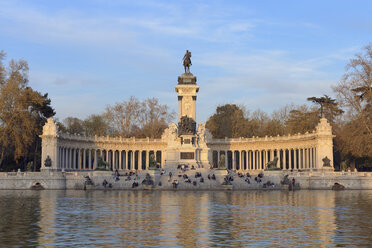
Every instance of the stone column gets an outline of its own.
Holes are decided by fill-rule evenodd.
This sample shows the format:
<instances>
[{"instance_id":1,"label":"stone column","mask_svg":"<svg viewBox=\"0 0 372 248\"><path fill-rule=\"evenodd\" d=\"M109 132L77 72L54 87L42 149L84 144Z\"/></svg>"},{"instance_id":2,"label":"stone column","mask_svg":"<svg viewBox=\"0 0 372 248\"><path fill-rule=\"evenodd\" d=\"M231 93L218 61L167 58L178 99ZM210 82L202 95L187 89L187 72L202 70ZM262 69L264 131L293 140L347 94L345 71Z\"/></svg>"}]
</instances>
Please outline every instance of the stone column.
<instances>
[{"instance_id":1,"label":"stone column","mask_svg":"<svg viewBox=\"0 0 372 248\"><path fill-rule=\"evenodd\" d=\"M113 169L116 169L114 170L118 169L117 163L116 150L113 150L112 154L113 158Z\"/></svg>"},{"instance_id":2,"label":"stone column","mask_svg":"<svg viewBox=\"0 0 372 248\"><path fill-rule=\"evenodd\" d=\"M165 158L166 158L164 150L159 151L161 152L161 167L163 168L165 165Z\"/></svg>"},{"instance_id":3,"label":"stone column","mask_svg":"<svg viewBox=\"0 0 372 248\"><path fill-rule=\"evenodd\" d=\"M69 161L68 148L65 148L65 164L64 168L67 169L68 167Z\"/></svg>"},{"instance_id":4,"label":"stone column","mask_svg":"<svg viewBox=\"0 0 372 248\"><path fill-rule=\"evenodd\" d=\"M283 152L283 170L286 170L287 169L286 164L286 149L284 149Z\"/></svg>"},{"instance_id":5,"label":"stone column","mask_svg":"<svg viewBox=\"0 0 372 248\"><path fill-rule=\"evenodd\" d=\"M239 167L240 171L243 171L244 169L244 151L239 150L241 151L239 151L240 157L240 166Z\"/></svg>"},{"instance_id":6,"label":"stone column","mask_svg":"<svg viewBox=\"0 0 372 248\"><path fill-rule=\"evenodd\" d=\"M289 157L289 162L288 165L289 163L289 168L287 169L291 170L292 168L292 149L291 148L288 150L289 154L288 159Z\"/></svg>"},{"instance_id":7,"label":"stone column","mask_svg":"<svg viewBox=\"0 0 372 248\"><path fill-rule=\"evenodd\" d=\"M89 154L88 155L88 165L89 163L88 168L90 170L92 170L92 150L90 149L88 149Z\"/></svg>"},{"instance_id":8,"label":"stone column","mask_svg":"<svg viewBox=\"0 0 372 248\"><path fill-rule=\"evenodd\" d=\"M72 169L76 169L77 165L76 167L76 161L77 157L76 159L77 154L75 153L77 153L75 148L72 149L73 153L73 158Z\"/></svg>"},{"instance_id":9,"label":"stone column","mask_svg":"<svg viewBox=\"0 0 372 248\"><path fill-rule=\"evenodd\" d=\"M281 165L281 149L278 149L277 151L278 163L277 167L279 167L280 169Z\"/></svg>"},{"instance_id":10,"label":"stone column","mask_svg":"<svg viewBox=\"0 0 372 248\"><path fill-rule=\"evenodd\" d=\"M125 163L125 169L128 170L129 170L129 168L130 162L129 164L130 160L129 162L130 158L129 155L130 151L129 153L130 150L126 150L125 158L126 156Z\"/></svg>"},{"instance_id":11,"label":"stone column","mask_svg":"<svg viewBox=\"0 0 372 248\"><path fill-rule=\"evenodd\" d=\"M309 150L310 154L309 159L309 168L312 169L313 167L313 163L312 165L313 161L313 148L310 148Z\"/></svg>"},{"instance_id":12,"label":"stone column","mask_svg":"<svg viewBox=\"0 0 372 248\"><path fill-rule=\"evenodd\" d=\"M247 166L248 170L252 170L251 164L252 164L251 160L252 156L250 149L248 152L247 150L248 157L248 161Z\"/></svg>"},{"instance_id":13,"label":"stone column","mask_svg":"<svg viewBox=\"0 0 372 248\"><path fill-rule=\"evenodd\" d=\"M65 160L64 153L64 149L62 146L61 151L61 169L64 168L64 158Z\"/></svg>"},{"instance_id":14,"label":"stone column","mask_svg":"<svg viewBox=\"0 0 372 248\"><path fill-rule=\"evenodd\" d=\"M297 170L297 161L298 163L297 158L297 149L294 149L294 170Z\"/></svg>"},{"instance_id":15,"label":"stone column","mask_svg":"<svg viewBox=\"0 0 372 248\"><path fill-rule=\"evenodd\" d=\"M131 170L135 170L135 150L132 150L131 157Z\"/></svg>"},{"instance_id":16,"label":"stone column","mask_svg":"<svg viewBox=\"0 0 372 248\"><path fill-rule=\"evenodd\" d=\"M121 150L117 151L119 152L118 156L119 158L119 160L118 164L119 170L122 170L122 151Z\"/></svg>"},{"instance_id":17,"label":"stone column","mask_svg":"<svg viewBox=\"0 0 372 248\"><path fill-rule=\"evenodd\" d=\"M263 169L261 168L262 166L262 160L261 162L262 159L261 152L259 149L257 152L257 169L259 170Z\"/></svg>"},{"instance_id":18,"label":"stone column","mask_svg":"<svg viewBox=\"0 0 372 248\"><path fill-rule=\"evenodd\" d=\"M217 153L217 169L219 164L220 163L221 157L221 150L218 150Z\"/></svg>"},{"instance_id":19,"label":"stone column","mask_svg":"<svg viewBox=\"0 0 372 248\"><path fill-rule=\"evenodd\" d=\"M229 151L225 150L225 167L228 168L228 152Z\"/></svg>"},{"instance_id":20,"label":"stone column","mask_svg":"<svg viewBox=\"0 0 372 248\"><path fill-rule=\"evenodd\" d=\"M269 162L268 159L268 150L265 150L265 158L264 167L266 168L267 163Z\"/></svg>"},{"instance_id":21,"label":"stone column","mask_svg":"<svg viewBox=\"0 0 372 248\"><path fill-rule=\"evenodd\" d=\"M252 151L253 155L252 167L254 171L255 170L258 169L256 167L257 163L256 165L256 151L254 151L256 150Z\"/></svg>"},{"instance_id":22,"label":"stone column","mask_svg":"<svg viewBox=\"0 0 372 248\"><path fill-rule=\"evenodd\" d=\"M138 159L138 170L142 170L142 150L139 150Z\"/></svg>"},{"instance_id":23,"label":"stone column","mask_svg":"<svg viewBox=\"0 0 372 248\"><path fill-rule=\"evenodd\" d=\"M72 162L72 153L71 148L68 148L67 153L68 158L66 159L68 160L67 163L67 168L70 169L72 168L72 164L71 166Z\"/></svg>"},{"instance_id":24,"label":"stone column","mask_svg":"<svg viewBox=\"0 0 372 248\"><path fill-rule=\"evenodd\" d=\"M301 150L302 164L302 169L306 168L305 167L305 157L304 154L305 156L305 151L304 150L306 149L302 148Z\"/></svg>"},{"instance_id":25,"label":"stone column","mask_svg":"<svg viewBox=\"0 0 372 248\"><path fill-rule=\"evenodd\" d=\"M146 169L148 169L150 165L150 150L146 151Z\"/></svg>"},{"instance_id":26,"label":"stone column","mask_svg":"<svg viewBox=\"0 0 372 248\"><path fill-rule=\"evenodd\" d=\"M236 155L235 150L232 150L232 170L236 170Z\"/></svg>"},{"instance_id":27,"label":"stone column","mask_svg":"<svg viewBox=\"0 0 372 248\"><path fill-rule=\"evenodd\" d=\"M87 159L86 160L87 155L86 157L87 149L82 149L83 155L83 164L82 169L86 169L86 165ZM89 169L89 166L88 167Z\"/></svg>"},{"instance_id":28,"label":"stone column","mask_svg":"<svg viewBox=\"0 0 372 248\"><path fill-rule=\"evenodd\" d=\"M98 156L96 148L94 151L94 169L97 168L98 162L97 164Z\"/></svg>"}]
</instances>

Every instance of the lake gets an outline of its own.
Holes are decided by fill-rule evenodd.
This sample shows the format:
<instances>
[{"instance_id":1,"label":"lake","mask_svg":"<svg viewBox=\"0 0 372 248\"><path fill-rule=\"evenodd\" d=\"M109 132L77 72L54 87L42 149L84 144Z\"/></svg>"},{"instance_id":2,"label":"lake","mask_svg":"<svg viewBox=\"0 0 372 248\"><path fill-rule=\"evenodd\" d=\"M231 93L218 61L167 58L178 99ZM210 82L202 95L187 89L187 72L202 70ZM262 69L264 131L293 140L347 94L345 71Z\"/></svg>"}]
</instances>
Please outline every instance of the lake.
<instances>
[{"instance_id":1,"label":"lake","mask_svg":"<svg viewBox=\"0 0 372 248\"><path fill-rule=\"evenodd\" d=\"M30 191L2 190L0 194L0 247L231 247L363 247L372 246L372 191L308 191L304 190L292 192L284 191L126 191Z\"/></svg>"}]
</instances>

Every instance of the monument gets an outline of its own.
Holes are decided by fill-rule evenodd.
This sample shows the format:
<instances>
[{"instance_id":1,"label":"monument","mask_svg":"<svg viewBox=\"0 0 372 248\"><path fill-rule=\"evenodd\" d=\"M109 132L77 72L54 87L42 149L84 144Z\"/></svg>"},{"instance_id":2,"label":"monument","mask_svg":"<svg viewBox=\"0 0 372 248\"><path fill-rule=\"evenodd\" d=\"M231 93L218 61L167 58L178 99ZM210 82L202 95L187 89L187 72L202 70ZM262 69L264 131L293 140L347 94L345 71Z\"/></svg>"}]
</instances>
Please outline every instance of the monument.
<instances>
[{"instance_id":1,"label":"monument","mask_svg":"<svg viewBox=\"0 0 372 248\"><path fill-rule=\"evenodd\" d=\"M197 94L199 90L199 86L196 84L197 78L190 72L191 60L191 52L187 50L183 60L183 62L185 73L178 77L178 83L175 88L175 90L178 94L178 128L174 124L172 128L177 128L177 136L173 136L173 145L167 147L166 152L167 156L166 161L166 165L170 166L180 164L187 164L191 166L209 168L208 148L205 139L206 132L208 132L203 125L197 128L196 127L196 106Z\"/></svg>"},{"instance_id":2,"label":"monument","mask_svg":"<svg viewBox=\"0 0 372 248\"><path fill-rule=\"evenodd\" d=\"M199 89L196 78L191 72L191 52L187 49L183 59L184 72L179 77L174 91L178 94L178 118L176 123L170 123L163 133L160 139L146 138L136 138L88 136L83 136L60 133L53 119L49 118L43 128L42 141L42 170L63 170L67 171L92 170L102 167L104 161L106 170L139 171L145 170L149 173L155 172L164 168L176 168L180 165L185 164L199 168L218 168L220 172L227 170L233 170L245 172L254 171L264 171L268 166L270 170L296 171L329 170L333 171L333 140L332 127L325 118L321 118L315 130L302 134L279 136L229 138L219 139L214 138L203 123L196 124L196 102Z\"/></svg>"}]
</instances>

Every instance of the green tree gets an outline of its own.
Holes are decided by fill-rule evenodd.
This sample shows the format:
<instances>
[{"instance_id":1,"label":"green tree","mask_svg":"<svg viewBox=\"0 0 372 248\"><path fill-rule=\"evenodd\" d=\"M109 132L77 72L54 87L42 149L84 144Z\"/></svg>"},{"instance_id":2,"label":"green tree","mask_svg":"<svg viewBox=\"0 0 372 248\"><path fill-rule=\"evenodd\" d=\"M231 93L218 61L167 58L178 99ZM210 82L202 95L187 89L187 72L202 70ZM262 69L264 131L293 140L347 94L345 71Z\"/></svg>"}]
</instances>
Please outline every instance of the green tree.
<instances>
[{"instance_id":1,"label":"green tree","mask_svg":"<svg viewBox=\"0 0 372 248\"><path fill-rule=\"evenodd\" d=\"M206 122L206 126L210 131L215 138L234 137L232 138L239 137L247 137L249 129L248 128L248 121L244 114L244 110L240 107L234 104L227 104L222 106L217 106L216 113L211 116Z\"/></svg>"},{"instance_id":2,"label":"green tree","mask_svg":"<svg viewBox=\"0 0 372 248\"><path fill-rule=\"evenodd\" d=\"M319 97L310 97L306 100L311 101L320 105L320 117L324 117L333 124L335 118L343 113L344 111L338 107L338 104L335 99L333 99L327 95L322 96L318 98Z\"/></svg>"}]
</instances>

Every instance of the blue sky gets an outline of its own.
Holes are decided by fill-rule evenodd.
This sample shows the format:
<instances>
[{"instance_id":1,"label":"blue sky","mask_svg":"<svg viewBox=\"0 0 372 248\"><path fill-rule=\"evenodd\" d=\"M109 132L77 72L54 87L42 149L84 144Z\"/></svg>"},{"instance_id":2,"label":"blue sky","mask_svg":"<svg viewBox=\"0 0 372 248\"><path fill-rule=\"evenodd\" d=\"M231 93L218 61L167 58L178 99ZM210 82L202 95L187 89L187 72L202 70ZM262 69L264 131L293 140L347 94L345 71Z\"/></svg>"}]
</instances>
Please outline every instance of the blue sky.
<instances>
[{"instance_id":1,"label":"blue sky","mask_svg":"<svg viewBox=\"0 0 372 248\"><path fill-rule=\"evenodd\" d=\"M34 89L49 94L59 119L69 116L84 118L93 113L102 113L107 106L128 98L133 95L140 99L157 96L161 103L168 104L172 110L177 111L177 96L174 90L179 75L183 73L182 58L187 48L192 52L192 73L197 76L200 88L197 104L197 120L202 123L214 112L217 105L228 103L245 104L249 110L260 109L268 113L290 103L303 104L309 96L333 95L330 85L339 83L349 59L363 47L372 41L372 1L157 1L129 1L113 0L57 1L41 0L37 1L0 0L0 50L7 52L7 58L22 58L28 61L30 68L30 84Z\"/></svg>"}]
</instances>

